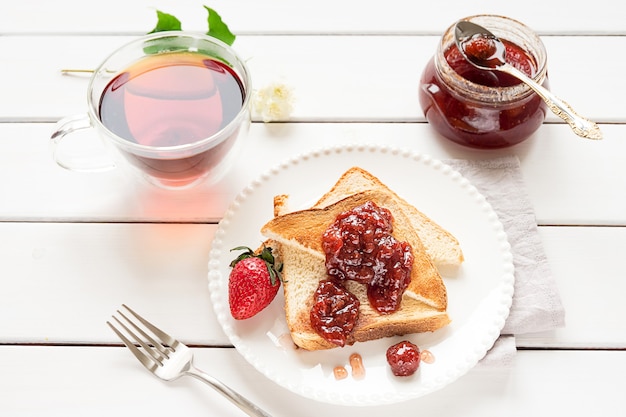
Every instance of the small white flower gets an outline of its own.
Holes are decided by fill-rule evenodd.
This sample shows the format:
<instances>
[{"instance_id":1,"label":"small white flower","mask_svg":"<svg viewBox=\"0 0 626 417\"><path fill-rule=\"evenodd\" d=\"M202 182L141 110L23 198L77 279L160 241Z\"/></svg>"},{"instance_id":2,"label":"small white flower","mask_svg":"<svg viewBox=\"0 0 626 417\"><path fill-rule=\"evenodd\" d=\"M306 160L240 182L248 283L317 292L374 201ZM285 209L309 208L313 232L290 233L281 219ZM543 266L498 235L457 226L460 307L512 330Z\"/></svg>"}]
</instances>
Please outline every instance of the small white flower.
<instances>
[{"instance_id":1,"label":"small white flower","mask_svg":"<svg viewBox=\"0 0 626 417\"><path fill-rule=\"evenodd\" d=\"M257 91L255 95L253 104L254 110L262 119L264 122L283 121L288 120L293 110L294 95L292 89L286 85L281 83L275 82Z\"/></svg>"}]
</instances>

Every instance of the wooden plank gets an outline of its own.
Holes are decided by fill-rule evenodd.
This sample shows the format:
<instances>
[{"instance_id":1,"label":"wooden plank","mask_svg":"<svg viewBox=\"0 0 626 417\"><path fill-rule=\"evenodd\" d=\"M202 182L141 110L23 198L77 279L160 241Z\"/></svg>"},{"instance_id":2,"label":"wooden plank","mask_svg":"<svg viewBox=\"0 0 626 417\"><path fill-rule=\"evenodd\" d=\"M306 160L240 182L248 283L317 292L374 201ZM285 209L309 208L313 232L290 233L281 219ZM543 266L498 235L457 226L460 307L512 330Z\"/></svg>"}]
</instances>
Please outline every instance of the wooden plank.
<instances>
[{"instance_id":1,"label":"wooden plank","mask_svg":"<svg viewBox=\"0 0 626 417\"><path fill-rule=\"evenodd\" d=\"M210 244L216 225L196 224L0 223L0 262L3 266L3 288L0 294L0 343L114 343L116 337L104 323L121 303L126 303L187 342L204 345L229 344L212 311L207 284L207 267ZM518 346L527 347L626 348L626 335L621 318L626 317L626 305L621 300L626 288L626 268L620 261L620 252L626 245L626 227L544 227L540 230L549 262L566 310L566 327L549 333L528 335L518 338Z\"/></svg>"},{"instance_id":2,"label":"wooden plank","mask_svg":"<svg viewBox=\"0 0 626 417\"><path fill-rule=\"evenodd\" d=\"M253 0L215 0L203 3L194 0L178 1L174 4L167 0L137 0L130 2L115 0L99 3L88 3L71 0L61 0L53 2L28 0L19 2L3 9L0 15L0 27L4 33L109 33L117 32L144 33L152 29L156 22L155 8L170 13L180 18L186 30L206 30L206 14L201 4L206 4L217 10L235 33L375 33L439 33L459 18L480 13L491 13L509 16L525 23L541 33L624 33L623 23L611 0L599 0L590 5L584 3L561 0L552 1L530 0L523 3L492 1L484 2L479 7L467 1L451 0L443 7L438 3L411 3L403 0L350 2L335 2L331 0L321 0L311 3L304 3L274 0L260 2Z\"/></svg>"},{"instance_id":3,"label":"wooden plank","mask_svg":"<svg viewBox=\"0 0 626 417\"><path fill-rule=\"evenodd\" d=\"M162 224L73 224L51 223L36 224L0 223L3 273L3 289L0 295L0 325L2 342L35 343L109 343L115 341L115 336L105 323L123 302L150 315L152 320L184 339L207 345L227 343L216 320L210 303L207 280L207 270L209 247L215 227L210 225Z\"/></svg>"},{"instance_id":4,"label":"wooden plank","mask_svg":"<svg viewBox=\"0 0 626 417\"><path fill-rule=\"evenodd\" d=\"M299 121L367 121L424 122L424 118L417 95L422 70L435 52L439 36L242 36L237 40L236 49L248 62L252 75L254 88L258 89L278 80L293 88L296 98L292 119ZM87 110L86 95L89 77L61 75L61 69L94 69L113 50L135 37L129 36L1 36L0 47L10 59L3 62L0 92L12 99L0 101L0 121L52 121ZM572 105L579 113L601 122L626 122L626 116L619 106L613 106L611 98L615 91L626 91L626 62L613 52L626 49L626 36L598 37L594 36L566 37L546 37L545 42L549 55L549 73L553 91ZM604 65L600 76L597 66L587 60L582 62L572 50L593 50L597 56L602 56ZM550 112L546 119L551 123L564 123Z\"/></svg>"},{"instance_id":5,"label":"wooden plank","mask_svg":"<svg viewBox=\"0 0 626 417\"><path fill-rule=\"evenodd\" d=\"M614 415L626 406L619 377L626 372L626 352L609 351L521 351L510 368L476 368L449 386L422 398L392 405L350 408L321 403L298 396L267 380L243 360L234 349L195 349L197 365L226 383L274 416L298 416L341 415L349 417L374 417L389 413L403 415L408 409L439 416L497 417L505 415L565 415L576 417L595 415ZM0 346L0 363L4 378L0 379L0 413L17 417L58 417L179 414L191 417L213 415L238 417L243 413L209 388L193 378L186 378L170 383L164 383L148 373L125 348L30 347Z\"/></svg>"},{"instance_id":6,"label":"wooden plank","mask_svg":"<svg viewBox=\"0 0 626 417\"><path fill-rule=\"evenodd\" d=\"M64 170L52 162L47 142L54 126L50 124L0 124L0 176L8 180L0 182L0 220L19 221L150 221L199 222L218 221L235 195L252 181L271 168L300 154L325 147L346 144L376 144L412 150L442 159L479 159L515 155L520 158L525 181L539 224L602 225L625 225L626 195L615 190L626 190L626 169L621 156L626 154L625 125L603 125L606 138L598 143L578 138L564 125L544 125L534 137L516 147L499 151L481 152L454 145L436 135L427 124L404 123L400 124L357 123L341 124L253 124L247 139L248 144L227 176L214 186L202 186L189 191L165 192L137 182L122 169L101 173L77 173Z\"/></svg>"}]
</instances>

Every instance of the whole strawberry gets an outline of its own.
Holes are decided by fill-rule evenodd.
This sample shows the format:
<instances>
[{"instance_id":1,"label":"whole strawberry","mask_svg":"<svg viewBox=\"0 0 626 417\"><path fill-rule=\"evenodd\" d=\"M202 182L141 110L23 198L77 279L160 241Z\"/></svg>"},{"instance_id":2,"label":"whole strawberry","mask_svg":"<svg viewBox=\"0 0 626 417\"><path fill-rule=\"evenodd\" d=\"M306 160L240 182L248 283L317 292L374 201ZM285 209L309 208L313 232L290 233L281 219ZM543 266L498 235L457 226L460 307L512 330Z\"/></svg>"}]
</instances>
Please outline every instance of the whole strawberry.
<instances>
[{"instance_id":1,"label":"whole strawberry","mask_svg":"<svg viewBox=\"0 0 626 417\"><path fill-rule=\"evenodd\" d=\"M231 315L238 320L246 319L255 315L268 306L275 297L280 287L282 265L276 265L271 247L264 247L259 254L255 254L250 248L241 246L233 249L231 251L245 250L229 264L232 268L229 278L229 300Z\"/></svg>"}]
</instances>

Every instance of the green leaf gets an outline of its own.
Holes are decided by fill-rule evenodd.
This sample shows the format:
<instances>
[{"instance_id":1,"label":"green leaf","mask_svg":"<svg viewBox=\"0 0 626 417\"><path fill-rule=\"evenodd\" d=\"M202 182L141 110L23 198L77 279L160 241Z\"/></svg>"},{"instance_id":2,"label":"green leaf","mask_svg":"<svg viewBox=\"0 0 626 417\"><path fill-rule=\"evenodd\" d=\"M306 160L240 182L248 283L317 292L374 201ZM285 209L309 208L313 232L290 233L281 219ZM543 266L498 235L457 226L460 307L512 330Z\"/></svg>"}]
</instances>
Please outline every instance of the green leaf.
<instances>
[{"instance_id":1,"label":"green leaf","mask_svg":"<svg viewBox=\"0 0 626 417\"><path fill-rule=\"evenodd\" d=\"M180 20L175 17L175 16L156 10L158 20L155 28L149 33L153 33L167 31L178 31L182 30L182 26Z\"/></svg>"},{"instance_id":2,"label":"green leaf","mask_svg":"<svg viewBox=\"0 0 626 417\"><path fill-rule=\"evenodd\" d=\"M244 252L240 254L234 259L233 259L229 265L231 268L235 266L238 262L244 259L255 256L253 250L248 247L244 246L239 246L234 248L233 248L229 251L239 251L244 250Z\"/></svg>"},{"instance_id":3,"label":"green leaf","mask_svg":"<svg viewBox=\"0 0 626 417\"><path fill-rule=\"evenodd\" d=\"M220 15L213 9L207 6L204 6L208 13L208 25L209 29L206 34L214 37L220 40L229 45L233 44L237 36L230 31L228 27L223 21Z\"/></svg>"}]
</instances>

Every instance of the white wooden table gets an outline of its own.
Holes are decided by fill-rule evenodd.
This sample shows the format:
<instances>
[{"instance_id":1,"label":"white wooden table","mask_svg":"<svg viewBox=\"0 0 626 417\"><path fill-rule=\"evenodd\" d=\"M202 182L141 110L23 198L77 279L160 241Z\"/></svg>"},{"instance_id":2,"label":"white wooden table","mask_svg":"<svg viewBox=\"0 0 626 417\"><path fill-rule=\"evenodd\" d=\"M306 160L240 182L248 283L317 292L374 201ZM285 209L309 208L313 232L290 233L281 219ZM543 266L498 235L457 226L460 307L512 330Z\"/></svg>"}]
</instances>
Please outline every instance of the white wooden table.
<instances>
[{"instance_id":1,"label":"white wooden table","mask_svg":"<svg viewBox=\"0 0 626 417\"><path fill-rule=\"evenodd\" d=\"M215 0L207 4L217 10L238 36L235 46L248 61L257 87L278 79L294 87L297 99L291 122L268 126L255 119L249 134L249 146L228 176L218 185L169 194L128 182L118 171L85 175L64 171L52 162L47 144L55 122L63 116L84 112L87 78L61 75L61 68L93 68L114 48L154 27L156 8L179 16L186 30L203 31L206 24L201 2L153 0L91 2L26 0L0 6L0 383L0 416L164 415L177 410L185 416L237 416L244 415L212 390L191 379L166 384L147 374L104 323L123 301L194 347L198 365L244 394L274 416L380 416L382 412L446 416L577 415L614 416L626 414L623 378L626 371L626 267L623 260L626 243L626 60L626 31L621 14L610 0L580 1L474 2L455 0L445 2L359 1ZM336 144L376 142L414 150L437 157L475 159L511 155L519 157L545 249L566 309L566 326L554 331L517 337L518 352L511 368L476 368L450 386L424 398L385 407L349 408L319 403L298 396L266 380L231 347L212 311L207 286L207 261L211 238L228 203L248 182L273 165L302 152ZM553 114L532 138L515 148L490 152L473 151L444 142L425 122L416 94L420 71L433 53L441 32L456 19L478 13L499 13L520 20L538 31L547 47L552 90L585 115L601 123L606 138L600 143L579 139ZM394 77L380 77L379 65L393 67Z\"/></svg>"}]
</instances>

